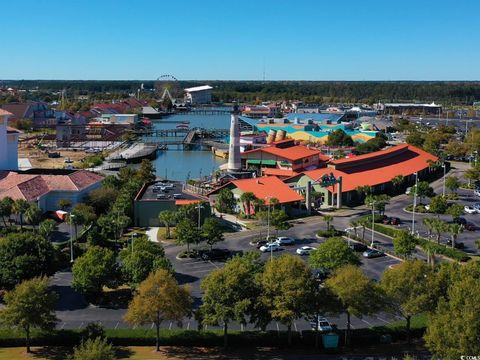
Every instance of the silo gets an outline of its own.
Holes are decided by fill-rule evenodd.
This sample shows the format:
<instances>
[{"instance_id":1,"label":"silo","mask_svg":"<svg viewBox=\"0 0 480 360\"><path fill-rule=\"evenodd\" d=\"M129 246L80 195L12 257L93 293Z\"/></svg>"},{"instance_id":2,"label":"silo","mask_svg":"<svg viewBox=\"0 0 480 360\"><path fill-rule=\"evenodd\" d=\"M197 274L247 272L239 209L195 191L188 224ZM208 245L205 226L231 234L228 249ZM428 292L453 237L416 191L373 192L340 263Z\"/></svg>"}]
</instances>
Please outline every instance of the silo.
<instances>
[{"instance_id":1,"label":"silo","mask_svg":"<svg viewBox=\"0 0 480 360\"><path fill-rule=\"evenodd\" d=\"M269 144L275 141L276 136L277 132L277 131L272 129L270 130L269 130L267 138L267 144Z\"/></svg>"}]
</instances>

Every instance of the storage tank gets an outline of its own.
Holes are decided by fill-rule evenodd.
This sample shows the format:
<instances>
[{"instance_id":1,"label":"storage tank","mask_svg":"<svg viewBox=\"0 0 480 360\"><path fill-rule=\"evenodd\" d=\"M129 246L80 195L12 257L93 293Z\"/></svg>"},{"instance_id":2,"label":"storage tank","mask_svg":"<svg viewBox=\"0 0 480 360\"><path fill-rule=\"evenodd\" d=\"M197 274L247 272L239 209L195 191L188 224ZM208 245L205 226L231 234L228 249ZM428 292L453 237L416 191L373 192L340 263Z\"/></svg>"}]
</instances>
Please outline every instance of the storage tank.
<instances>
[{"instance_id":1,"label":"storage tank","mask_svg":"<svg viewBox=\"0 0 480 360\"><path fill-rule=\"evenodd\" d=\"M285 139L286 137L286 131L284 130L278 130L276 134L275 141L280 141Z\"/></svg>"},{"instance_id":2,"label":"storage tank","mask_svg":"<svg viewBox=\"0 0 480 360\"><path fill-rule=\"evenodd\" d=\"M269 130L267 138L267 144L270 144L275 141L276 136L277 132L277 131L272 129L270 130Z\"/></svg>"}]
</instances>

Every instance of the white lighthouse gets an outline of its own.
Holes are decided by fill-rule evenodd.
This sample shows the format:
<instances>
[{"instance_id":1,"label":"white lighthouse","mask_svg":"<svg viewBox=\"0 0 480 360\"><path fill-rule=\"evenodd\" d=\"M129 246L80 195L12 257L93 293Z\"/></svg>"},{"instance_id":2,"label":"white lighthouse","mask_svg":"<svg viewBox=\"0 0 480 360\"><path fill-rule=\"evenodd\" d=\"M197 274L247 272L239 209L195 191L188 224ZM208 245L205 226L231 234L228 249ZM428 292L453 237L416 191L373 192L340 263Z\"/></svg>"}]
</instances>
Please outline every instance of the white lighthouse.
<instances>
[{"instance_id":1,"label":"white lighthouse","mask_svg":"<svg viewBox=\"0 0 480 360\"><path fill-rule=\"evenodd\" d=\"M239 111L238 105L235 105L231 114L230 137L229 148L229 155L227 168L228 172L233 173L241 171L241 166L240 143L240 130L238 118L240 112Z\"/></svg>"}]
</instances>

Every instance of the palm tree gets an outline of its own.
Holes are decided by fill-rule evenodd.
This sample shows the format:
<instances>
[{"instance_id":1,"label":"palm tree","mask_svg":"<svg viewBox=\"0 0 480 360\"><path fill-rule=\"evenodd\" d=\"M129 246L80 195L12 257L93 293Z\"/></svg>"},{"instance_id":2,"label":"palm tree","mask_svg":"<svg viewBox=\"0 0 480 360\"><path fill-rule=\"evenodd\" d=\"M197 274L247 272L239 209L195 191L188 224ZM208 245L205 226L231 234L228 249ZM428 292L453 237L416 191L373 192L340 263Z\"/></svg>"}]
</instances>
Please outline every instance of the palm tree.
<instances>
[{"instance_id":1,"label":"palm tree","mask_svg":"<svg viewBox=\"0 0 480 360\"><path fill-rule=\"evenodd\" d=\"M177 216L176 212L168 210L166 210L159 213L159 221L164 224L166 233L166 237L168 240L171 236L171 227L175 222Z\"/></svg>"},{"instance_id":2,"label":"palm tree","mask_svg":"<svg viewBox=\"0 0 480 360\"><path fill-rule=\"evenodd\" d=\"M51 235L56 229L57 226L54 220L48 219L43 221L39 224L39 231L40 235L44 237L47 240L49 240Z\"/></svg>"},{"instance_id":3,"label":"palm tree","mask_svg":"<svg viewBox=\"0 0 480 360\"><path fill-rule=\"evenodd\" d=\"M28 208L25 213L25 217L28 223L32 225L35 231L37 225L39 224L42 218L42 212L40 208L35 204L31 204Z\"/></svg>"},{"instance_id":4,"label":"palm tree","mask_svg":"<svg viewBox=\"0 0 480 360\"><path fill-rule=\"evenodd\" d=\"M15 214L19 215L19 217L22 230L23 228L23 218L25 213L28 209L30 205L29 204L26 200L22 199L18 199L14 201L12 209Z\"/></svg>"},{"instance_id":5,"label":"palm tree","mask_svg":"<svg viewBox=\"0 0 480 360\"><path fill-rule=\"evenodd\" d=\"M404 176L400 175L395 175L391 180L393 186L396 192L397 191L398 191L403 183L404 183Z\"/></svg>"},{"instance_id":6,"label":"palm tree","mask_svg":"<svg viewBox=\"0 0 480 360\"><path fill-rule=\"evenodd\" d=\"M442 233L448 230L447 228L448 228L447 224L441 220L437 219L433 218L435 219L432 219L432 228L433 230L436 234L437 239L436 239L438 244L440 244L440 238Z\"/></svg>"},{"instance_id":7,"label":"palm tree","mask_svg":"<svg viewBox=\"0 0 480 360\"><path fill-rule=\"evenodd\" d=\"M58 201L58 205L61 210L66 211L72 204L70 200L68 199L61 199Z\"/></svg>"},{"instance_id":8,"label":"palm tree","mask_svg":"<svg viewBox=\"0 0 480 360\"><path fill-rule=\"evenodd\" d=\"M431 236L433 231L433 227L432 220L435 220L431 218L424 218L422 221L425 226L426 227L428 232L428 236Z\"/></svg>"},{"instance_id":9,"label":"palm tree","mask_svg":"<svg viewBox=\"0 0 480 360\"><path fill-rule=\"evenodd\" d=\"M8 197L6 197L1 200L0 201L0 215L2 218L5 227L6 229L7 225L6 219L10 217L12 213L12 210L14 202L12 198Z\"/></svg>"},{"instance_id":10,"label":"palm tree","mask_svg":"<svg viewBox=\"0 0 480 360\"><path fill-rule=\"evenodd\" d=\"M255 207L255 212L261 211L260 210L264 205L265 207L265 200L256 198L253 201L254 209Z\"/></svg>"},{"instance_id":11,"label":"palm tree","mask_svg":"<svg viewBox=\"0 0 480 360\"><path fill-rule=\"evenodd\" d=\"M370 222L367 218L363 218L358 221L359 224L362 228L362 240L365 240L365 236L366 228L369 224Z\"/></svg>"},{"instance_id":12,"label":"palm tree","mask_svg":"<svg viewBox=\"0 0 480 360\"><path fill-rule=\"evenodd\" d=\"M459 224L454 224L456 223L452 224L448 224L450 225L447 227L448 234L449 232L451 236L451 243L452 248L455 248L456 240L458 236L462 231L463 233L463 226Z\"/></svg>"},{"instance_id":13,"label":"palm tree","mask_svg":"<svg viewBox=\"0 0 480 360\"><path fill-rule=\"evenodd\" d=\"M333 217L330 215L324 215L323 218L324 222L325 221L327 225L327 231L331 230L330 229L330 223L333 221Z\"/></svg>"},{"instance_id":14,"label":"palm tree","mask_svg":"<svg viewBox=\"0 0 480 360\"><path fill-rule=\"evenodd\" d=\"M240 200L243 204L244 212L248 219L249 218L250 218L251 209L251 205L252 203L256 198L256 196L251 192L245 192L240 196Z\"/></svg>"},{"instance_id":15,"label":"palm tree","mask_svg":"<svg viewBox=\"0 0 480 360\"><path fill-rule=\"evenodd\" d=\"M423 250L427 256L427 264L430 264L434 269L435 265L435 252L436 248L432 242L426 242L423 246Z\"/></svg>"}]
</instances>

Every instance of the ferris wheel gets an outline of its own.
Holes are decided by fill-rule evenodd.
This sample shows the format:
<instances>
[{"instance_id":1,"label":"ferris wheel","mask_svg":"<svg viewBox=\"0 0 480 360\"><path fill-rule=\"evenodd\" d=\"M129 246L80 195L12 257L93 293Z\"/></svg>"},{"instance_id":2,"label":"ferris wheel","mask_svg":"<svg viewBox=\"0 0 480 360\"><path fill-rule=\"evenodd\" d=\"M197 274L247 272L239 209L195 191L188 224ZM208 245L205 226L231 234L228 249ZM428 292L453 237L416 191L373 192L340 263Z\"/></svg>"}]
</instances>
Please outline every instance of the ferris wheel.
<instances>
[{"instance_id":1,"label":"ferris wheel","mask_svg":"<svg viewBox=\"0 0 480 360\"><path fill-rule=\"evenodd\" d=\"M174 76L169 74L165 74L158 77L155 83L155 90L162 94L161 101L164 101L167 97L173 102L174 97L179 97L182 93L178 79Z\"/></svg>"}]
</instances>

